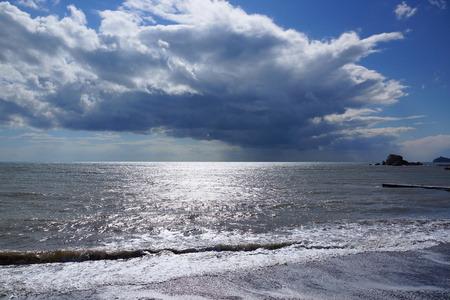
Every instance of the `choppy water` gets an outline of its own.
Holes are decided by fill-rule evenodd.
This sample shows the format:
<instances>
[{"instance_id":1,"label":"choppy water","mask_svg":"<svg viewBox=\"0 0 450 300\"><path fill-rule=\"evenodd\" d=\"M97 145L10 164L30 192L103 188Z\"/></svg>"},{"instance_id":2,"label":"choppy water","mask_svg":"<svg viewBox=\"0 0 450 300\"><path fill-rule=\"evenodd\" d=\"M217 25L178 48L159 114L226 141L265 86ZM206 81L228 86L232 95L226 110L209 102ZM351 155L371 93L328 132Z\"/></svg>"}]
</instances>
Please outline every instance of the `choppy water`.
<instances>
[{"instance_id":1,"label":"choppy water","mask_svg":"<svg viewBox=\"0 0 450 300\"><path fill-rule=\"evenodd\" d=\"M399 183L450 186L450 171L436 165L395 167L337 163L66 163L0 163L0 265L0 292L7 294L18 290L34 293L90 289L106 285L148 284L182 276L189 276L255 268L288 262L297 262L368 251L404 251L450 242L450 193L442 190L382 188L382 183Z\"/></svg>"}]
</instances>

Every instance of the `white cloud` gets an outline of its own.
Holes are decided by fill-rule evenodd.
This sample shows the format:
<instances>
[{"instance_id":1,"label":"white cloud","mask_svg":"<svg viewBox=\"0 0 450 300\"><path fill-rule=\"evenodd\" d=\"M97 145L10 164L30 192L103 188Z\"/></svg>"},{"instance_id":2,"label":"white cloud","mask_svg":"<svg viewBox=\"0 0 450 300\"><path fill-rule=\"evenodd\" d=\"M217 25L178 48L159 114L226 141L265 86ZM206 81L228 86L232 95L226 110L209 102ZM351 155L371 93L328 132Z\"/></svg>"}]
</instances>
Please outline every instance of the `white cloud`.
<instances>
[{"instance_id":1,"label":"white cloud","mask_svg":"<svg viewBox=\"0 0 450 300\"><path fill-rule=\"evenodd\" d=\"M429 0L430 4L431 4L442 10L446 9L446 5L447 5L445 0Z\"/></svg>"},{"instance_id":2,"label":"white cloud","mask_svg":"<svg viewBox=\"0 0 450 300\"><path fill-rule=\"evenodd\" d=\"M398 137L399 133L408 131L415 130L415 128L409 127L387 127L383 128L359 128L351 130L343 130L335 134L345 135L343 138L348 139L353 139L356 137L369 138L382 135L383 136L391 136Z\"/></svg>"},{"instance_id":3,"label":"white cloud","mask_svg":"<svg viewBox=\"0 0 450 300\"><path fill-rule=\"evenodd\" d=\"M47 133L37 132L34 132L30 133L25 133L18 136L9 137L9 139L24 139L29 140L34 143L63 143L68 141L69 140L65 137L56 137L52 135Z\"/></svg>"},{"instance_id":4,"label":"white cloud","mask_svg":"<svg viewBox=\"0 0 450 300\"><path fill-rule=\"evenodd\" d=\"M37 10L47 11L46 5L48 1L46 0L16 0L15 2L17 5L31 8ZM60 0L52 0L48 2L50 2L54 5L55 5L59 4Z\"/></svg>"},{"instance_id":5,"label":"white cloud","mask_svg":"<svg viewBox=\"0 0 450 300\"><path fill-rule=\"evenodd\" d=\"M403 19L412 17L417 11L417 7L415 8L413 8L407 5L405 1L403 1L402 4L398 4L395 10L394 11L396 15L397 19Z\"/></svg>"},{"instance_id":6,"label":"white cloud","mask_svg":"<svg viewBox=\"0 0 450 300\"><path fill-rule=\"evenodd\" d=\"M396 121L408 119L413 119L422 118L425 116L412 116L403 118L395 117L381 117L371 115L373 114L377 114L382 110L380 109L376 110L372 109L364 108L361 109L348 109L342 114L335 114L327 115L322 118L316 118L312 120L315 124L316 123L323 121L329 124L339 124L342 126L359 126L363 125L366 126L371 127L379 123L389 121Z\"/></svg>"},{"instance_id":7,"label":"white cloud","mask_svg":"<svg viewBox=\"0 0 450 300\"><path fill-rule=\"evenodd\" d=\"M140 132L145 134L157 131L176 137L185 137L202 140L217 140L233 145L260 148L314 149L324 145L331 145L337 136L331 133L350 134L354 137L385 136L387 144L395 131L391 128L365 131L364 127L399 118L374 116L380 111L378 107L395 104L405 93L406 87L396 80L389 80L375 70L370 70L359 64L361 58L376 52L379 43L403 39L401 32L383 33L362 39L354 32L347 32L336 38L328 40L312 40L299 31L282 29L266 16L250 15L224 1L196 0L187 1L164 0L154 1L128 0L118 11L101 11L102 22L98 32L86 27L86 15L73 5L68 6L71 15L61 19L51 16L33 18L7 2L0 2L0 27L9 29L0 32L0 124L10 126L14 123L39 128L63 128L79 130ZM169 25L153 23L164 18ZM317 136L325 137L317 143Z\"/></svg>"},{"instance_id":8,"label":"white cloud","mask_svg":"<svg viewBox=\"0 0 450 300\"><path fill-rule=\"evenodd\" d=\"M358 128L347 129L331 132L317 136L312 137L316 139L324 138L328 136L337 136L336 140L339 141L345 140L364 139L371 138L379 136L399 137L399 133L404 132L415 130L415 128L411 127L394 127L372 128L368 128L356 127Z\"/></svg>"},{"instance_id":9,"label":"white cloud","mask_svg":"<svg viewBox=\"0 0 450 300\"><path fill-rule=\"evenodd\" d=\"M86 23L87 23L85 14L80 10L78 10L74 5L70 5L66 7L71 11L71 19L81 25L86 25Z\"/></svg>"},{"instance_id":10,"label":"white cloud","mask_svg":"<svg viewBox=\"0 0 450 300\"><path fill-rule=\"evenodd\" d=\"M431 161L435 158L442 156L450 157L450 135L438 135L436 136L431 136L410 141L407 141L399 144L401 151L406 157L410 157L415 160L426 161Z\"/></svg>"},{"instance_id":11,"label":"white cloud","mask_svg":"<svg viewBox=\"0 0 450 300\"><path fill-rule=\"evenodd\" d=\"M18 0L17 3L19 5L26 6L24 7L29 7L34 9L38 9L39 8L39 4L45 3L46 0Z\"/></svg>"}]
</instances>

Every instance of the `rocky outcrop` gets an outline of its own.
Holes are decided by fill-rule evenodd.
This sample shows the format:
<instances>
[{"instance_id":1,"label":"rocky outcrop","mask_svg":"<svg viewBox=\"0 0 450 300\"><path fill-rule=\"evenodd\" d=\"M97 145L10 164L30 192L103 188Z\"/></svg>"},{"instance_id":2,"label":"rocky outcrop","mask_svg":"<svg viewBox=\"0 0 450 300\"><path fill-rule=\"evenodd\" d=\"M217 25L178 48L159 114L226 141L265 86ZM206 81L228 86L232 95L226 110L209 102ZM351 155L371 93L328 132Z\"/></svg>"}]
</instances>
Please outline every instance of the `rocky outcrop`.
<instances>
[{"instance_id":1,"label":"rocky outcrop","mask_svg":"<svg viewBox=\"0 0 450 300\"><path fill-rule=\"evenodd\" d=\"M409 165L423 165L422 163L418 162L409 162L403 159L403 157L399 155L394 154L390 154L386 160L382 162L382 165L398 166Z\"/></svg>"},{"instance_id":2,"label":"rocky outcrop","mask_svg":"<svg viewBox=\"0 0 450 300\"><path fill-rule=\"evenodd\" d=\"M450 158L440 156L440 157L433 160L433 163L450 163Z\"/></svg>"},{"instance_id":3,"label":"rocky outcrop","mask_svg":"<svg viewBox=\"0 0 450 300\"><path fill-rule=\"evenodd\" d=\"M390 154L386 160L382 162L382 165L400 166L404 165L408 163L406 160L404 160L402 156L393 154Z\"/></svg>"}]
</instances>

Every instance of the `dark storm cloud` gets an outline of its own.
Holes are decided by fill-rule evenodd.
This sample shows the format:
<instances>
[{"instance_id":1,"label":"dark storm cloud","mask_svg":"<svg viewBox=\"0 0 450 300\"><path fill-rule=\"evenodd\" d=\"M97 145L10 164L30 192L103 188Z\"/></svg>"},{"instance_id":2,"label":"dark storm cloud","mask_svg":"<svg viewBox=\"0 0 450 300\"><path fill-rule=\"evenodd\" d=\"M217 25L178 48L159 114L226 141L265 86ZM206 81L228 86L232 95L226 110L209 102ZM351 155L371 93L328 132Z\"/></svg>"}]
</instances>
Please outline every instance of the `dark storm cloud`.
<instances>
[{"instance_id":1,"label":"dark storm cloud","mask_svg":"<svg viewBox=\"0 0 450 300\"><path fill-rule=\"evenodd\" d=\"M368 105L391 105L404 95L404 87L396 80L387 81L381 74L357 65L360 59L374 52L376 44L404 38L401 33L384 33L361 40L355 32L344 33L339 38L326 41L315 41L296 31L280 29L266 16L251 15L222 1L197 0L187 1L129 1L125 2L120 10L99 12L103 22L97 32L88 28L84 14L73 6L69 6L70 16L60 19L50 16L33 19L7 2L0 2L0 23L4 29L0 35L1 84L0 90L2 122L12 125L21 122L30 126L46 128L50 127L99 131L125 131L145 134L160 133L176 137L186 137L205 140L218 140L245 147L295 149L317 149L350 142L358 147L376 137L378 143L389 142L395 133L412 128L382 128L363 131L369 126L392 119L373 116L382 110L365 110ZM153 23L156 17L167 20L170 24L164 25Z\"/></svg>"}]
</instances>

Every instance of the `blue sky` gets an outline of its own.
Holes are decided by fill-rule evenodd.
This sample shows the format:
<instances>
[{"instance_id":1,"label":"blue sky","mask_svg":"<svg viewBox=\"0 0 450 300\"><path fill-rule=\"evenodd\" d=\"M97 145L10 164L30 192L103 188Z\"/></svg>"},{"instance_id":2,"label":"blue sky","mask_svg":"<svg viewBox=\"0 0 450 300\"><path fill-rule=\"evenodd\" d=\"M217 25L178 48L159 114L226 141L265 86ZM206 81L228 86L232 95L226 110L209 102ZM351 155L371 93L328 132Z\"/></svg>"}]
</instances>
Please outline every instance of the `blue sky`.
<instances>
[{"instance_id":1,"label":"blue sky","mask_svg":"<svg viewBox=\"0 0 450 300\"><path fill-rule=\"evenodd\" d=\"M0 161L346 161L377 162L394 152L411 161L430 161L440 155L450 157L450 100L449 93L450 71L450 19L448 3L442 0L400 1L385 0L363 1L232 0L228 1L187 0L68 1L60 0L0 1Z\"/></svg>"}]
</instances>

